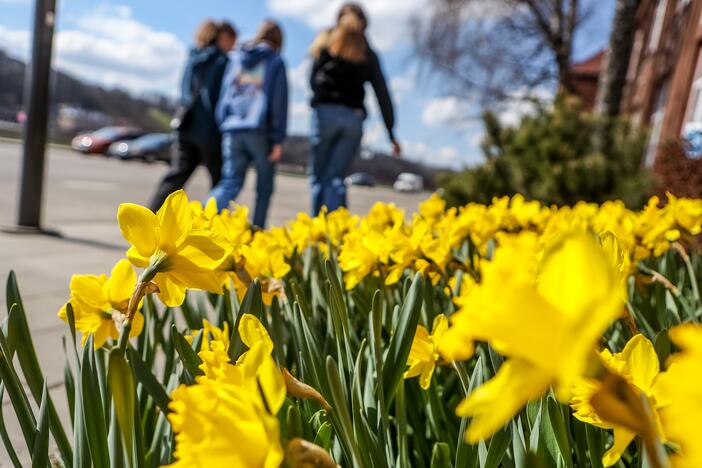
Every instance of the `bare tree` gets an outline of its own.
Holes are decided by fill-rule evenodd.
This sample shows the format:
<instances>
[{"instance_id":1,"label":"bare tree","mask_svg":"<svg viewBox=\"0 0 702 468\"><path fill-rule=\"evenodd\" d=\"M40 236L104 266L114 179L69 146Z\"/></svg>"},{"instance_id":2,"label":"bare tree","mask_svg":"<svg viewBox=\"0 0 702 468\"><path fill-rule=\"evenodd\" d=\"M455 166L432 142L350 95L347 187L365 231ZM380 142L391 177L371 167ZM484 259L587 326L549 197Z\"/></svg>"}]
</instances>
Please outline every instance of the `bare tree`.
<instances>
[{"instance_id":1,"label":"bare tree","mask_svg":"<svg viewBox=\"0 0 702 468\"><path fill-rule=\"evenodd\" d=\"M605 52L604 60L600 74L595 105L595 110L600 113L612 116L618 115L620 111L620 105L634 39L635 27L635 14L641 0L617 0L609 44Z\"/></svg>"},{"instance_id":2,"label":"bare tree","mask_svg":"<svg viewBox=\"0 0 702 468\"><path fill-rule=\"evenodd\" d=\"M456 92L484 103L504 101L528 95L528 90L541 87L570 89L569 72L573 49L574 34L587 16L583 3L594 4L585 0L433 0L429 13L413 18L412 27L416 54L429 70L450 79Z\"/></svg>"}]
</instances>

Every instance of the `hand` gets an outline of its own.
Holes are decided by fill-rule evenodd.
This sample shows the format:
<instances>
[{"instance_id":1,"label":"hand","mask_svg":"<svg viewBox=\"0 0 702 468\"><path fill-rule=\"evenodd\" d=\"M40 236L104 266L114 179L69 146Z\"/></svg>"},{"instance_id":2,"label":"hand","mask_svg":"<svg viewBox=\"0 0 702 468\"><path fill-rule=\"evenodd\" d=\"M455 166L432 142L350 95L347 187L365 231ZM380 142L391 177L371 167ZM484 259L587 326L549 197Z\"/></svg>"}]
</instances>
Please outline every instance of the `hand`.
<instances>
[{"instance_id":1,"label":"hand","mask_svg":"<svg viewBox=\"0 0 702 468\"><path fill-rule=\"evenodd\" d=\"M399 158L400 157L402 153L402 149L399 143L395 140L394 140L390 143L392 143L392 155L397 158Z\"/></svg>"},{"instance_id":2,"label":"hand","mask_svg":"<svg viewBox=\"0 0 702 468\"><path fill-rule=\"evenodd\" d=\"M282 155L282 145L280 144L274 144L268 157L269 161L272 162L277 162L281 159Z\"/></svg>"}]
</instances>

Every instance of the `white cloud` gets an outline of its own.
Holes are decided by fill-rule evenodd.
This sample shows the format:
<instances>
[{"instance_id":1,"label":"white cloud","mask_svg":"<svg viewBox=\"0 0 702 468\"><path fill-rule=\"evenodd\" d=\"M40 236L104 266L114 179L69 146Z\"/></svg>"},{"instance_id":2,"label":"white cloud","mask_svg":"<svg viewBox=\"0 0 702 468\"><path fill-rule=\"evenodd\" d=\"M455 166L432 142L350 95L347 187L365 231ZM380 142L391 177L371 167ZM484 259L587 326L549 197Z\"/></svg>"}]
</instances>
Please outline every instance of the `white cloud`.
<instances>
[{"instance_id":1,"label":"white cloud","mask_svg":"<svg viewBox=\"0 0 702 468\"><path fill-rule=\"evenodd\" d=\"M1 48L11 55L25 60L29 56L30 40L30 35L28 30L13 30L0 25L0 40Z\"/></svg>"},{"instance_id":2,"label":"white cloud","mask_svg":"<svg viewBox=\"0 0 702 468\"><path fill-rule=\"evenodd\" d=\"M408 22L411 16L427 6L427 0L404 0L401 4L396 0L360 0L369 17L369 35L374 45L379 49L385 51L390 50L406 42L409 38ZM334 24L338 10L346 0L267 0L267 6L274 15L288 16L299 20L311 27L319 30L330 27Z\"/></svg>"},{"instance_id":3,"label":"white cloud","mask_svg":"<svg viewBox=\"0 0 702 468\"><path fill-rule=\"evenodd\" d=\"M514 92L512 98L501 105L497 111L497 117L502 124L508 126L515 126L519 124L522 118L535 112L537 104L552 101L554 94L552 90L542 87L530 89L525 88Z\"/></svg>"},{"instance_id":4,"label":"white cloud","mask_svg":"<svg viewBox=\"0 0 702 468\"><path fill-rule=\"evenodd\" d=\"M447 145L441 146L437 148L431 148L425 142L409 141L402 141L403 151L403 157L413 161L436 167L458 169L463 167L465 163L459 152L455 147Z\"/></svg>"},{"instance_id":5,"label":"white cloud","mask_svg":"<svg viewBox=\"0 0 702 468\"><path fill-rule=\"evenodd\" d=\"M426 126L437 128L449 126L454 128L463 126L468 118L470 106L468 102L457 97L453 96L445 96L432 99L426 104L422 113L422 121Z\"/></svg>"},{"instance_id":6,"label":"white cloud","mask_svg":"<svg viewBox=\"0 0 702 468\"><path fill-rule=\"evenodd\" d=\"M289 112L288 133L292 135L308 135L310 130L311 110L309 103L305 100L303 101L293 101L289 108Z\"/></svg>"},{"instance_id":7,"label":"white cloud","mask_svg":"<svg viewBox=\"0 0 702 468\"><path fill-rule=\"evenodd\" d=\"M180 76L186 57L186 47L173 33L158 31L135 20L129 7L116 5L102 5L75 19L71 27L61 29L56 33L54 54L56 67L78 78L108 87L120 87L138 93L159 93L173 96L177 94ZM24 59L29 56L29 31L12 30L0 26L0 43L12 54Z\"/></svg>"},{"instance_id":8,"label":"white cloud","mask_svg":"<svg viewBox=\"0 0 702 468\"><path fill-rule=\"evenodd\" d=\"M400 102L410 93L415 89L417 77L417 70L413 67L403 74L391 77L389 86L391 91L392 96L396 102Z\"/></svg>"}]
</instances>

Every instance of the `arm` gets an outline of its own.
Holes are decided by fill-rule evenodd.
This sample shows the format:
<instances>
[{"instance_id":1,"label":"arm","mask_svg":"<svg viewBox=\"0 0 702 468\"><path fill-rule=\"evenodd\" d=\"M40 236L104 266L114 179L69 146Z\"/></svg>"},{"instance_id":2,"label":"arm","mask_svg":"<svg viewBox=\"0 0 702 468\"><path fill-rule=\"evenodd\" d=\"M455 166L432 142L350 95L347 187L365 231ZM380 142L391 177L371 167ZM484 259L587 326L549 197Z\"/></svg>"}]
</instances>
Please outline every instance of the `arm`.
<instances>
[{"instance_id":1,"label":"arm","mask_svg":"<svg viewBox=\"0 0 702 468\"><path fill-rule=\"evenodd\" d=\"M226 101L225 97L228 89L228 85L231 81L231 76L230 76L233 65L232 61L228 59L225 69L223 73L219 92L219 96L216 102L215 111L215 119L217 123L220 127L226 117L225 112L226 105Z\"/></svg>"},{"instance_id":2,"label":"arm","mask_svg":"<svg viewBox=\"0 0 702 468\"><path fill-rule=\"evenodd\" d=\"M274 145L282 143L286 136L287 129L288 107L288 86L285 65L281 58L275 66L271 91L271 96L269 96L270 108L270 124L271 140Z\"/></svg>"},{"instance_id":3,"label":"arm","mask_svg":"<svg viewBox=\"0 0 702 468\"><path fill-rule=\"evenodd\" d=\"M391 141L395 143L395 138L393 130L395 121L393 105L381 67L380 62L376 54L371 50L369 50L369 63L371 71L370 81L375 93L387 131Z\"/></svg>"}]
</instances>

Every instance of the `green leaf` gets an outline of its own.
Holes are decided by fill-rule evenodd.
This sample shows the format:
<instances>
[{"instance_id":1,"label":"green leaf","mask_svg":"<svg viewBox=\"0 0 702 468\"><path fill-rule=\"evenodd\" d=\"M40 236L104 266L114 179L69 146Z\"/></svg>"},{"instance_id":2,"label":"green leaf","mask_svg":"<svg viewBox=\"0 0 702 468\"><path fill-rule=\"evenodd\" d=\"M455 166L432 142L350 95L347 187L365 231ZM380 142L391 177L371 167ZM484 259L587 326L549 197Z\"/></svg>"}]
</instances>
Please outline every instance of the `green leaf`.
<instances>
[{"instance_id":1,"label":"green leaf","mask_svg":"<svg viewBox=\"0 0 702 468\"><path fill-rule=\"evenodd\" d=\"M121 433L123 442L126 449L128 460L133 460L134 431L135 420L134 419L136 401L134 377L130 366L119 348L113 348L109 355L107 376L114 405L114 409Z\"/></svg>"},{"instance_id":2,"label":"green leaf","mask_svg":"<svg viewBox=\"0 0 702 468\"><path fill-rule=\"evenodd\" d=\"M494 468L500 466L501 463L510 445L511 439L511 428L509 424L502 429L494 434L491 438L485 462L482 468Z\"/></svg>"},{"instance_id":3,"label":"green leaf","mask_svg":"<svg viewBox=\"0 0 702 468\"><path fill-rule=\"evenodd\" d=\"M18 419L28 450L32 450L34 443L36 421L27 396L14 369L10 360L7 343L4 335L0 329L0 378L4 384L16 415Z\"/></svg>"},{"instance_id":4,"label":"green leaf","mask_svg":"<svg viewBox=\"0 0 702 468\"><path fill-rule=\"evenodd\" d=\"M295 404L291 404L288 408L286 420L287 431L287 435L288 439L299 438L304 438L304 433L302 423L302 419L299 410Z\"/></svg>"},{"instance_id":5,"label":"green leaf","mask_svg":"<svg viewBox=\"0 0 702 468\"><path fill-rule=\"evenodd\" d=\"M9 318L10 322L14 322L13 328L16 332L16 353L24 376L36 403L40 404L45 378L41 370L32 339L27 319L14 272L12 270L8 276L6 290L6 299L8 307L14 317ZM68 465L73 457L71 447L50 395L49 396L48 405L50 430L56 443L64 463Z\"/></svg>"},{"instance_id":6,"label":"green leaf","mask_svg":"<svg viewBox=\"0 0 702 468\"><path fill-rule=\"evenodd\" d=\"M49 464L49 426L50 414L48 410L48 388L45 380L43 388L41 401L34 444L32 451L32 468L46 468Z\"/></svg>"},{"instance_id":7,"label":"green leaf","mask_svg":"<svg viewBox=\"0 0 702 468\"><path fill-rule=\"evenodd\" d=\"M130 347L128 350L129 360L133 367L136 379L146 390L151 397L162 412L167 414L170 411L168 407L170 399L164 388L151 371L141 359L136 350Z\"/></svg>"},{"instance_id":8,"label":"green leaf","mask_svg":"<svg viewBox=\"0 0 702 468\"><path fill-rule=\"evenodd\" d=\"M187 372L193 378L200 375L204 375L204 372L198 367L202 362L200 358L195 353L183 335L179 332L174 323L171 327L171 336L173 340L175 348Z\"/></svg>"},{"instance_id":9,"label":"green leaf","mask_svg":"<svg viewBox=\"0 0 702 468\"><path fill-rule=\"evenodd\" d=\"M392 401L398 388L402 382L407 360L413 339L415 335L420 315L422 303L422 291L423 281L421 273L416 273L401 309L398 323L389 345L383 369L383 382L386 402L389 406Z\"/></svg>"},{"instance_id":10,"label":"green leaf","mask_svg":"<svg viewBox=\"0 0 702 468\"><path fill-rule=\"evenodd\" d=\"M12 463L15 468L22 468L22 466L10 439L4 419L3 402L5 390L5 387L3 383L0 383L0 438L2 439L3 445Z\"/></svg>"},{"instance_id":11,"label":"green leaf","mask_svg":"<svg viewBox=\"0 0 702 468\"><path fill-rule=\"evenodd\" d=\"M592 468L602 468L602 457L604 453L604 445L602 439L603 431L591 425L587 424L585 426L585 430L590 461L592 465Z\"/></svg>"},{"instance_id":12,"label":"green leaf","mask_svg":"<svg viewBox=\"0 0 702 468\"><path fill-rule=\"evenodd\" d=\"M324 422L320 426L314 439L314 443L319 446L323 448L327 451L330 451L331 447L331 440L333 433L333 429L332 425L328 422Z\"/></svg>"},{"instance_id":13,"label":"green leaf","mask_svg":"<svg viewBox=\"0 0 702 468\"><path fill-rule=\"evenodd\" d=\"M232 327L230 340L229 355L233 363L242 354L244 347L243 343L240 338L238 332L239 323L243 315L247 313L251 314L260 319L263 313L263 303L260 283L257 277L249 287L243 299L236 319L236 323Z\"/></svg>"},{"instance_id":14,"label":"green leaf","mask_svg":"<svg viewBox=\"0 0 702 468\"><path fill-rule=\"evenodd\" d=\"M96 370L91 363L90 356L93 346L93 337L91 334L84 346L81 373L82 418L85 424L85 432L92 460L95 466L104 467L109 466L109 455L107 443L107 424L100 395L96 390L99 384L96 374Z\"/></svg>"},{"instance_id":15,"label":"green leaf","mask_svg":"<svg viewBox=\"0 0 702 468\"><path fill-rule=\"evenodd\" d=\"M560 452L560 455L564 462L567 468L573 468L572 458L570 445L563 418L559 405L553 397L547 397L547 408L551 427Z\"/></svg>"},{"instance_id":16,"label":"green leaf","mask_svg":"<svg viewBox=\"0 0 702 468\"><path fill-rule=\"evenodd\" d=\"M326 363L326 371L329 382L328 384L330 389L332 400L331 405L333 409L331 414L337 433L340 437L340 441L351 459L354 465L363 468L362 458L359 452L359 448L353 436L353 427L351 417L348 408L348 401L340 381L337 364L331 356L327 356Z\"/></svg>"},{"instance_id":17,"label":"green leaf","mask_svg":"<svg viewBox=\"0 0 702 468\"><path fill-rule=\"evenodd\" d=\"M433 445L430 468L451 468L452 466L450 458L450 448L448 444L443 442L438 442Z\"/></svg>"}]
</instances>

